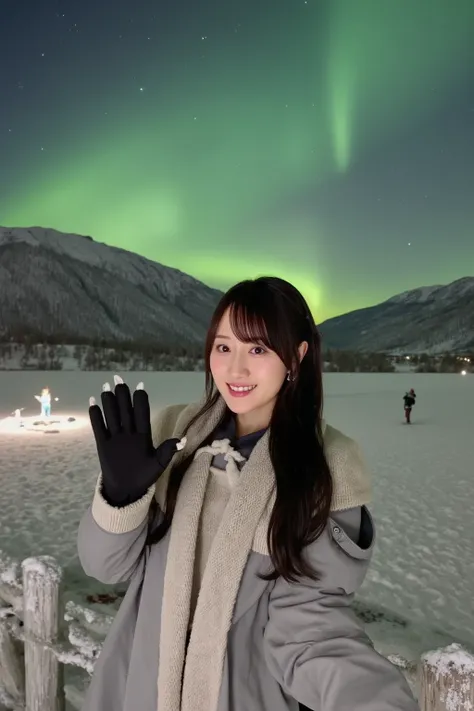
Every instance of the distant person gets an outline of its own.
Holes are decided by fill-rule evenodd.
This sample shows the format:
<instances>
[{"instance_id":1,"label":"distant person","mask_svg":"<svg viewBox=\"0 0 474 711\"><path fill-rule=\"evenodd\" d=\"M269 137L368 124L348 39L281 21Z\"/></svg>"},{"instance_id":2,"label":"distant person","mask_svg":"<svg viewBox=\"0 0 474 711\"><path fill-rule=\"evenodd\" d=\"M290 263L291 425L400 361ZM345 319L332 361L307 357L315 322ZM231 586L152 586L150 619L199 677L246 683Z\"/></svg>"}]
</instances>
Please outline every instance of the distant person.
<instances>
[{"instance_id":1,"label":"distant person","mask_svg":"<svg viewBox=\"0 0 474 711\"><path fill-rule=\"evenodd\" d=\"M367 507L371 499L369 476L357 443L323 421L320 338L310 310L300 293L287 282L272 277L238 283L223 296L212 317L205 348L206 394L201 403L166 407L151 426L149 398L141 382L131 397L129 387L116 375L114 391L106 384L101 395L102 410L91 397L89 411L101 469L92 503L81 520L78 537L79 557L86 573L106 584L128 582L127 591L98 658L82 711L298 711L299 704L323 711L416 711L418 707L401 672L376 652L351 608L352 597L364 580L374 547L374 524Z\"/></svg>"},{"instance_id":2,"label":"distant person","mask_svg":"<svg viewBox=\"0 0 474 711\"><path fill-rule=\"evenodd\" d=\"M413 388L408 392L406 392L403 398L404 402L405 419L407 424L411 424L411 415L412 409L416 401L416 394Z\"/></svg>"},{"instance_id":3,"label":"distant person","mask_svg":"<svg viewBox=\"0 0 474 711\"><path fill-rule=\"evenodd\" d=\"M49 388L46 387L41 390L41 395L36 395L35 398L40 402L41 406L41 417L49 418L51 414L51 396Z\"/></svg>"}]
</instances>

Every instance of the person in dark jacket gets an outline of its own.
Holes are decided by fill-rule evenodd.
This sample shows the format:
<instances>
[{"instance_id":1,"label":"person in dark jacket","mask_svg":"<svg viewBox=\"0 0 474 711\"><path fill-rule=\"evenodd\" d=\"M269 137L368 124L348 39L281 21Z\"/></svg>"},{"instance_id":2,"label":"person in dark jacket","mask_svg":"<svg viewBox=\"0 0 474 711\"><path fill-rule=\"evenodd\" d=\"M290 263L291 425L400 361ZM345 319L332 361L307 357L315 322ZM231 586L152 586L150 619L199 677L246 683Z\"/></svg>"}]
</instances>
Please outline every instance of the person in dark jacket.
<instances>
[{"instance_id":1,"label":"person in dark jacket","mask_svg":"<svg viewBox=\"0 0 474 711\"><path fill-rule=\"evenodd\" d=\"M411 415L412 409L416 401L416 394L413 388L409 390L411 391L406 392L403 398L404 402L405 418L407 424L411 424Z\"/></svg>"}]
</instances>

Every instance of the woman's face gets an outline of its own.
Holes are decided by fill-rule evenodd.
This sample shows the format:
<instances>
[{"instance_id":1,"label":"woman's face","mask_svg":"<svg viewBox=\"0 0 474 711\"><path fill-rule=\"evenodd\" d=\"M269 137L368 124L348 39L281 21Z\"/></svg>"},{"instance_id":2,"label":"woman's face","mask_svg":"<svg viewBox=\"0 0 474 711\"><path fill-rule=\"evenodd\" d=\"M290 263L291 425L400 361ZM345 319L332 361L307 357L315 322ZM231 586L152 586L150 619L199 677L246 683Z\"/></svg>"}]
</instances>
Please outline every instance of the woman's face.
<instances>
[{"instance_id":1,"label":"woman's face","mask_svg":"<svg viewBox=\"0 0 474 711\"><path fill-rule=\"evenodd\" d=\"M243 425L247 421L249 432L268 426L277 396L287 375L287 368L276 353L256 344L240 342L232 331L228 311L226 311L219 325L210 357L210 368L215 384L230 410L236 414Z\"/></svg>"}]
</instances>

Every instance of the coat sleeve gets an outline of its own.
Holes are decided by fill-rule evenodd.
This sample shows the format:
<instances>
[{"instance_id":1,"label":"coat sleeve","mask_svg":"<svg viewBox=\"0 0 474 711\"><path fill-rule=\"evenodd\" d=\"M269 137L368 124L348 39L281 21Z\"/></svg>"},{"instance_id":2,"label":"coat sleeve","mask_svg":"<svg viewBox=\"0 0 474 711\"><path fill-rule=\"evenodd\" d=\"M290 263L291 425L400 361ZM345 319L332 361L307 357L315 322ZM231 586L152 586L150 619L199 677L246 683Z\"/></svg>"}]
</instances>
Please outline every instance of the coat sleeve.
<instances>
[{"instance_id":1,"label":"coat sleeve","mask_svg":"<svg viewBox=\"0 0 474 711\"><path fill-rule=\"evenodd\" d=\"M125 507L116 507L109 504L102 495L102 478L99 474L92 502L80 521L77 541L79 558L85 573L105 584L113 584L130 581L142 557L148 533L150 505L155 493L155 486L151 487L141 499ZM160 412L152 424L153 438L155 445L172 436L177 416L186 405L179 405L166 408Z\"/></svg>"},{"instance_id":2,"label":"coat sleeve","mask_svg":"<svg viewBox=\"0 0 474 711\"><path fill-rule=\"evenodd\" d=\"M116 532L104 528L95 520L92 505L87 510L80 521L77 542L79 560L86 575L94 578L105 584L113 584L130 581L139 564L143 554L148 530L148 505L141 522L133 529L128 531ZM146 509L142 499L138 504L142 504L141 508ZM105 507L109 505L104 502Z\"/></svg>"},{"instance_id":3,"label":"coat sleeve","mask_svg":"<svg viewBox=\"0 0 474 711\"><path fill-rule=\"evenodd\" d=\"M419 709L401 672L376 651L351 608L354 595L364 580L373 550L375 535L373 521L367 509L363 506L359 541L355 542L334 519L330 519L327 527L318 540L307 548L306 557L318 573L318 581L306 579L291 584L280 578L276 581L269 600L269 616L264 635L265 657L271 673L285 691L300 703L318 711L340 711L345 708L354 711L415 711Z\"/></svg>"}]
</instances>

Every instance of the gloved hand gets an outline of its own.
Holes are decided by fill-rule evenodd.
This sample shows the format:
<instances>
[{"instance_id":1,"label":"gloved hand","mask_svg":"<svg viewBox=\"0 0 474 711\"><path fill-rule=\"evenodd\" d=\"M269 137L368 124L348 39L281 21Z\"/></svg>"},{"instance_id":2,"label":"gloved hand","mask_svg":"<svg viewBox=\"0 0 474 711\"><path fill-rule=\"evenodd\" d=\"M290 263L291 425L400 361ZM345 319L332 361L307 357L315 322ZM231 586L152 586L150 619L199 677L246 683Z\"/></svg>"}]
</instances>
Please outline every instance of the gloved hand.
<instances>
[{"instance_id":1,"label":"gloved hand","mask_svg":"<svg viewBox=\"0 0 474 711\"><path fill-rule=\"evenodd\" d=\"M170 463L176 451L184 446L184 441L176 438L168 439L155 448L152 441L149 400L141 382L133 394L133 406L129 388L119 376L114 376L115 392L112 392L108 383L104 384L101 398L105 419L94 398L89 399L89 413L101 467L104 498L112 505L119 507L125 506L139 500L156 481Z\"/></svg>"}]
</instances>

